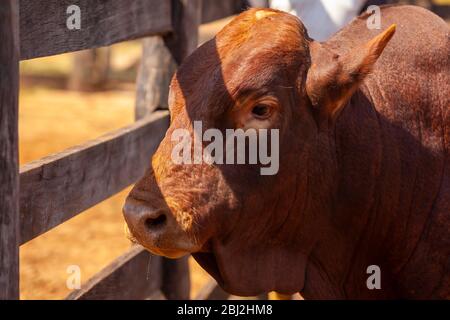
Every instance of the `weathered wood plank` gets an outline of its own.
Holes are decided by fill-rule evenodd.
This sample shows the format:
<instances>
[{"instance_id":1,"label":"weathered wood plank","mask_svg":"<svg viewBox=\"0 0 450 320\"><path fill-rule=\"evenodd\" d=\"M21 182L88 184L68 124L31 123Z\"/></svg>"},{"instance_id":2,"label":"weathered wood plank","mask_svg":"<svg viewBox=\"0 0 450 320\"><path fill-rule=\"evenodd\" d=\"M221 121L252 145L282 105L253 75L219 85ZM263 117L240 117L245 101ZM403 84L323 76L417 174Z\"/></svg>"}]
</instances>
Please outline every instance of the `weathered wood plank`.
<instances>
[{"instance_id":1,"label":"weathered wood plank","mask_svg":"<svg viewBox=\"0 0 450 320\"><path fill-rule=\"evenodd\" d=\"M15 0L1 0L0 5L0 300L19 298L19 252L18 241L19 235L18 231L19 219L18 201L19 193L18 164L18 101L19 79L19 33L18 6Z\"/></svg>"},{"instance_id":2,"label":"weathered wood plank","mask_svg":"<svg viewBox=\"0 0 450 320\"><path fill-rule=\"evenodd\" d=\"M197 295L195 299L196 300L227 300L230 295L226 292L219 286L215 280L210 280L201 290Z\"/></svg>"},{"instance_id":3,"label":"weathered wood plank","mask_svg":"<svg viewBox=\"0 0 450 320\"><path fill-rule=\"evenodd\" d=\"M141 177L150 164L150 158L162 139L168 126L169 119L167 111L159 111L129 126L84 144L47 157L23 166L20 170L20 214L21 240L22 244L45 232L114 194L131 184Z\"/></svg>"},{"instance_id":4,"label":"weathered wood plank","mask_svg":"<svg viewBox=\"0 0 450 320\"><path fill-rule=\"evenodd\" d=\"M136 87L136 96L135 115L136 119L140 119L145 116L150 114L158 109L168 109L168 97L170 81L177 68L177 64L172 56L170 51L166 46L162 37L155 36L144 39L143 44L143 52L138 73Z\"/></svg>"},{"instance_id":5,"label":"weathered wood plank","mask_svg":"<svg viewBox=\"0 0 450 320\"><path fill-rule=\"evenodd\" d=\"M169 85L172 77L176 70L179 63L188 55L195 50L198 44L198 28L201 18L201 9L202 1L198 0L173 0L172 9L172 19L175 23L173 27L174 31L164 37L155 36L147 38L143 42L143 53L139 69L137 80L137 88L135 113L136 119L140 119L158 109L167 109L168 105L168 99Z\"/></svg>"},{"instance_id":6,"label":"weathered wood plank","mask_svg":"<svg viewBox=\"0 0 450 320\"><path fill-rule=\"evenodd\" d=\"M130 0L126 1L120 0L20 0L20 11L21 59L28 59L109 45L118 42L151 35L165 34L171 31L171 2L156 0ZM81 24L80 29L69 30L67 26L67 19L72 15L67 13L67 8L71 5L77 5L80 9Z\"/></svg>"},{"instance_id":7,"label":"weathered wood plank","mask_svg":"<svg viewBox=\"0 0 450 320\"><path fill-rule=\"evenodd\" d=\"M158 292L161 285L161 257L155 256L144 250L139 246L135 246L118 258L92 278L78 290L75 290L65 298L71 300L121 300L144 299L150 298L155 299L163 299L158 295L154 295Z\"/></svg>"},{"instance_id":8,"label":"weathered wood plank","mask_svg":"<svg viewBox=\"0 0 450 320\"><path fill-rule=\"evenodd\" d=\"M162 285L161 290L165 297L170 300L185 300L190 298L190 280L188 260L188 256L175 260L171 259L163 259L163 270Z\"/></svg>"},{"instance_id":9,"label":"weathered wood plank","mask_svg":"<svg viewBox=\"0 0 450 320\"><path fill-rule=\"evenodd\" d=\"M165 44L169 49L176 62L178 65L191 53L197 48L198 42L198 28L201 22L201 16L202 0L172 0L172 14L173 32L164 37ZM220 3L216 1L213 3Z\"/></svg>"},{"instance_id":10,"label":"weathered wood plank","mask_svg":"<svg viewBox=\"0 0 450 320\"><path fill-rule=\"evenodd\" d=\"M245 9L249 6L248 1L242 0L230 0L216 1L204 0L202 5L202 9L201 18L202 23L207 23L216 20L224 18L238 13Z\"/></svg>"}]
</instances>

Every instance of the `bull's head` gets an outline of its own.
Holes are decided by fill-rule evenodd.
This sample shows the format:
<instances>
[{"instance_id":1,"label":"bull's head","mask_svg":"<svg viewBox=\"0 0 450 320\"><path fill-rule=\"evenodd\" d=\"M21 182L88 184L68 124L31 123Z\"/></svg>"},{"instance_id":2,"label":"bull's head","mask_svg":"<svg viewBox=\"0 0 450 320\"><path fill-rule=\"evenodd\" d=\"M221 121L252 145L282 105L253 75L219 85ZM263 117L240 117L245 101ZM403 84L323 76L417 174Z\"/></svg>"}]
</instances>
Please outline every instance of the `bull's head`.
<instances>
[{"instance_id":1,"label":"bull's head","mask_svg":"<svg viewBox=\"0 0 450 320\"><path fill-rule=\"evenodd\" d=\"M394 32L392 27L372 40L341 55L335 54L329 44L316 42L310 39L302 23L294 16L274 10L248 10L238 16L211 40L200 47L181 65L171 83L169 102L171 117L170 127L152 160L151 167L130 193L124 208L124 216L135 239L153 253L175 258L192 253L195 258L226 290L239 295L252 295L273 290L288 293L301 291L304 285L305 270L309 254L331 223L330 215L335 186L336 169L334 144L330 137L336 117L380 55ZM179 142L173 137L176 129L184 129L194 135L194 121L201 121L203 131L214 128L225 134L226 129L278 129L279 169L273 174L261 175L261 164L226 164L205 162L189 164L174 162L173 153ZM209 144L203 140L200 145L204 148Z\"/></svg>"}]
</instances>

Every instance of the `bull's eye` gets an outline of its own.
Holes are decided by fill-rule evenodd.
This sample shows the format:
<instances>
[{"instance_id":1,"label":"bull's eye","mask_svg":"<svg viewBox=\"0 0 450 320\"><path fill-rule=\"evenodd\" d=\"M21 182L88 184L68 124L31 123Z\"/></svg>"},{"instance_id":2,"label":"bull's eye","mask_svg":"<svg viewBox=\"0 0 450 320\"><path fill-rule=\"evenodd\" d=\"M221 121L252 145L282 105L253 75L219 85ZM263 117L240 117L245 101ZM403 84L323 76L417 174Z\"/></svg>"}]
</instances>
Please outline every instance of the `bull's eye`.
<instances>
[{"instance_id":1,"label":"bull's eye","mask_svg":"<svg viewBox=\"0 0 450 320\"><path fill-rule=\"evenodd\" d=\"M255 106L254 106L252 110L252 113L254 117L261 119L265 119L269 117L271 113L271 110L270 106L263 104L259 104Z\"/></svg>"}]
</instances>

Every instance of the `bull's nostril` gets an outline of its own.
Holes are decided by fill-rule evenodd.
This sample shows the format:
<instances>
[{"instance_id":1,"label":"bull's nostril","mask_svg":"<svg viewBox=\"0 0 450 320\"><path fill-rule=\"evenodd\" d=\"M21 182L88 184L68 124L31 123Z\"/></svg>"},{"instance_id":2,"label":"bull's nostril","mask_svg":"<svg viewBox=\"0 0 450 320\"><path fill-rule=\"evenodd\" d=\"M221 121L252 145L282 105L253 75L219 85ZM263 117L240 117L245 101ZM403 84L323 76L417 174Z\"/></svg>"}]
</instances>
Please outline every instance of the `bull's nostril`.
<instances>
[{"instance_id":1,"label":"bull's nostril","mask_svg":"<svg viewBox=\"0 0 450 320\"><path fill-rule=\"evenodd\" d=\"M167 219L165 214L161 214L155 218L148 218L145 220L145 224L147 228L151 230L155 230L160 228L164 226L166 223L166 221Z\"/></svg>"}]
</instances>

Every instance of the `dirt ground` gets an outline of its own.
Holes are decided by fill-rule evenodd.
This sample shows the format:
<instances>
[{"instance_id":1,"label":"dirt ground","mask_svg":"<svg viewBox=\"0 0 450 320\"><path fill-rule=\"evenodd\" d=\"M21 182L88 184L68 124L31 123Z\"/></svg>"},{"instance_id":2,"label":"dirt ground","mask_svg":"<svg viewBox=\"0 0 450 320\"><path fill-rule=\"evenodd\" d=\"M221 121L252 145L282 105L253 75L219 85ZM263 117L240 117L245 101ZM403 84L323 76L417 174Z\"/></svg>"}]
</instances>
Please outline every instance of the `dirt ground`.
<instances>
[{"instance_id":1,"label":"dirt ground","mask_svg":"<svg viewBox=\"0 0 450 320\"><path fill-rule=\"evenodd\" d=\"M66 82L71 69L72 54L67 54L21 62L21 87L19 105L19 130L20 144L19 148L21 165L97 137L110 131L132 123L134 118L135 85L134 87L135 72L132 67L141 54L141 41L133 41L112 46L112 88L98 92L75 92L66 90ZM79 265L82 284L130 247L130 243L125 234L121 209L130 187L111 198L99 204L41 236L25 244L20 247L20 281L21 299L63 299L70 291L66 285L68 266ZM211 278L191 259L191 296L195 296L201 286ZM226 21L203 26L200 35L200 43L211 37Z\"/></svg>"}]
</instances>

